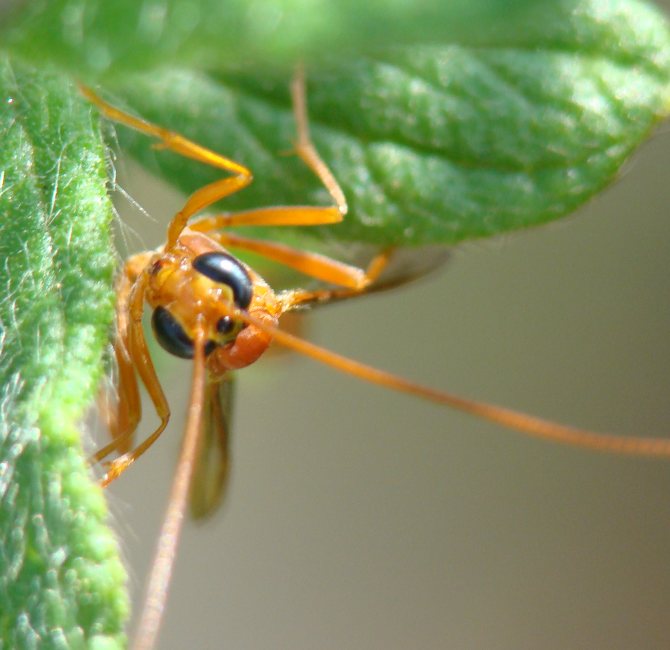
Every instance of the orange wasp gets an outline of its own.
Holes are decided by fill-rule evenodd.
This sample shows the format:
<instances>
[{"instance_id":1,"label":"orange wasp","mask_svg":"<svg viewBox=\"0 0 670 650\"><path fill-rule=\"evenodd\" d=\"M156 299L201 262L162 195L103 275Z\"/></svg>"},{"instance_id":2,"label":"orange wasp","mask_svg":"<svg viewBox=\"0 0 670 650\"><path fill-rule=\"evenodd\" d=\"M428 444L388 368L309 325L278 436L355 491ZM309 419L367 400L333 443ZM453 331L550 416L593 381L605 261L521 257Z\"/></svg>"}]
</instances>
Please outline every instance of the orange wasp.
<instances>
[{"instance_id":1,"label":"orange wasp","mask_svg":"<svg viewBox=\"0 0 670 650\"><path fill-rule=\"evenodd\" d=\"M170 409L151 359L141 324L145 303L152 307L152 328L160 345L176 356L193 360L191 391L183 441L134 645L139 650L153 647L158 631L187 501L196 515L208 514L218 503L226 477L228 419L231 373L255 362L273 341L357 378L464 411L529 435L601 451L654 456L670 456L670 440L614 436L566 426L492 404L488 404L424 386L326 350L278 328L282 315L303 307L344 299L402 283L404 279L379 280L395 252L389 248L376 255L365 270L319 254L300 250L275 242L246 238L227 229L240 226L303 226L340 223L347 211L346 199L334 176L315 150L309 135L303 75L299 70L290 86L297 129L295 152L324 184L334 202L334 206L273 206L188 220L216 202L250 185L253 175L247 167L195 143L178 134L128 114L105 102L86 86L80 89L107 117L160 140L158 146L223 170L229 175L195 191L168 224L166 243L158 249L133 255L125 263L117 283L117 333L114 345L119 374L118 403L109 417L113 440L93 456L98 463L116 451L122 454L106 464L103 487L117 478L158 439L170 419ZM228 251L232 248L257 253L323 283L317 290L293 289L277 293L251 268ZM141 416L138 374L160 419L160 425L144 440L133 447L132 438Z\"/></svg>"}]
</instances>

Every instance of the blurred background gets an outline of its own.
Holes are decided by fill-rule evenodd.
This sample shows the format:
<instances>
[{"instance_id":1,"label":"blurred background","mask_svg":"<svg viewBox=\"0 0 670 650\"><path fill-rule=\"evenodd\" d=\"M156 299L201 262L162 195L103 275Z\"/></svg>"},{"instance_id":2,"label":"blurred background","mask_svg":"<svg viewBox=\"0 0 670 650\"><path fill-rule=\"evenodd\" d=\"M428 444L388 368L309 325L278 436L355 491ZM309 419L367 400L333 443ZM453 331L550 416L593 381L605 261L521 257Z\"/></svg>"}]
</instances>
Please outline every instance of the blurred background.
<instances>
[{"instance_id":1,"label":"blurred background","mask_svg":"<svg viewBox=\"0 0 670 650\"><path fill-rule=\"evenodd\" d=\"M290 353L239 372L234 421L232 482L223 509L203 525L186 524L158 648L220 648L264 650L481 649L547 650L572 648L653 649L670 648L670 466L668 462L602 455L532 440L417 399L370 386ZM308 338L329 348L427 384L570 423L616 433L649 436L670 436L670 254L670 128L666 123L628 164L617 183L570 218L543 228L458 247L443 271L398 291L319 309L308 316ZM180 443L191 365L157 353L157 362L173 411L170 428L155 447L110 488L111 510L131 572L134 603L138 611ZM168 219L182 199L164 186L140 176L130 162L119 163L119 184L149 213L145 216L120 199L123 216L147 248L161 244ZM147 404L143 432L156 423Z\"/></svg>"}]
</instances>

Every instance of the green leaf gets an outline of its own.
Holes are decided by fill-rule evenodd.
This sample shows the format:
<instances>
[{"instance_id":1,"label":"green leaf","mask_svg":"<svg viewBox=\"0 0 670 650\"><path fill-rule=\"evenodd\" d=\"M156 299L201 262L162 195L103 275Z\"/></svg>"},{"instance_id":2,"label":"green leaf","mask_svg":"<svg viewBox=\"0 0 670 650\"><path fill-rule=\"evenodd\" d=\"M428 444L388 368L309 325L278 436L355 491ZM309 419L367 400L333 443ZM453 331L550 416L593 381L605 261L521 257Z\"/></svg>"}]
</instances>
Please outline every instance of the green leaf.
<instances>
[{"instance_id":1,"label":"green leaf","mask_svg":"<svg viewBox=\"0 0 670 650\"><path fill-rule=\"evenodd\" d=\"M93 399L102 373L102 361L113 313L112 277L114 262L107 230L112 212L106 193L104 152L92 112L67 79L48 71L37 72L30 67L0 56L0 284L3 288L0 306L0 568L0 646L4 648L121 648L127 603L123 590L125 579L114 537L104 525L107 513L101 490L92 482L80 440L80 422Z\"/></svg>"},{"instance_id":2,"label":"green leaf","mask_svg":"<svg viewBox=\"0 0 670 650\"><path fill-rule=\"evenodd\" d=\"M1 22L0 37L16 51L38 62L47 58L68 67L79 74L111 75L178 62L200 68L222 62L253 61L265 65L282 61L290 66L298 57L312 59L337 53L358 51L392 43L432 42L459 39L477 34L488 25L509 20L515 12L535 4L537 0L451 0L447 2L432 0L381 0L324 2L320 0L257 0L251 3L246 0L149 0L142 2L131 0L52 0L48 2L21 2Z\"/></svg>"},{"instance_id":3,"label":"green leaf","mask_svg":"<svg viewBox=\"0 0 670 650\"><path fill-rule=\"evenodd\" d=\"M379 244L414 245L455 242L540 224L569 213L614 179L626 158L670 108L670 33L658 12L630 0L604 3L572 0L559 3L541 3L500 30L481 34L478 45L423 45L389 48L371 58L345 59L309 70L309 118L316 145L344 188L351 209L343 225L321 230L320 236ZM299 161L280 155L290 149L294 131L285 71L171 69L127 77L114 86L116 101L121 97L142 116L180 132L253 168L255 185L225 202L225 209L306 202L328 203L329 197ZM218 171L168 153L152 151L146 138L119 128L120 144L146 165L187 193L221 176Z\"/></svg>"}]
</instances>

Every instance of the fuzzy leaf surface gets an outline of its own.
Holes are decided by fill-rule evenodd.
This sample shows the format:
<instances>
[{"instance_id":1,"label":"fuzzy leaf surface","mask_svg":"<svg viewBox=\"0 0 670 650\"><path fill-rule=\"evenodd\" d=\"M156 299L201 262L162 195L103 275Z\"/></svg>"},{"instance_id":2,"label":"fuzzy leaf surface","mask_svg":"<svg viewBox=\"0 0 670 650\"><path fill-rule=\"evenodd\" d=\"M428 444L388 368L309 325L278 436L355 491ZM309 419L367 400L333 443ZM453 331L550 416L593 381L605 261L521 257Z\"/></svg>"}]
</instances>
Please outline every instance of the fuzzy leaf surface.
<instances>
[{"instance_id":1,"label":"fuzzy leaf surface","mask_svg":"<svg viewBox=\"0 0 670 650\"><path fill-rule=\"evenodd\" d=\"M124 571L119 560L116 541L105 525L107 513L101 490L93 483L81 446L80 422L93 399L102 373L102 354L107 341L113 310L112 277L114 264L108 230L112 210L106 192L104 151L94 115L67 79L50 71L39 71L4 56L0 58L0 254L0 284L3 288L0 304L0 530L0 646L8 648L122 648L124 641L123 625L127 614Z\"/></svg>"}]
</instances>

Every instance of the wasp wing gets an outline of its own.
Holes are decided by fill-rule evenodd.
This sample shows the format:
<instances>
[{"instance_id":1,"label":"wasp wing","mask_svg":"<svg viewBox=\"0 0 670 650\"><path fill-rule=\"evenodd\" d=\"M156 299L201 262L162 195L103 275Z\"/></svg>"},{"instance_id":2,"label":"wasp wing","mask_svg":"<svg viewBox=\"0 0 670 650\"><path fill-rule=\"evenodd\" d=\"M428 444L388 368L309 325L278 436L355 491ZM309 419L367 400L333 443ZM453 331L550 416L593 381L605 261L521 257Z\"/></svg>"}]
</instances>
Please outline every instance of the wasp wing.
<instances>
[{"instance_id":1,"label":"wasp wing","mask_svg":"<svg viewBox=\"0 0 670 650\"><path fill-rule=\"evenodd\" d=\"M196 519L203 519L211 515L222 502L230 471L230 457L229 450L234 384L234 376L229 373L219 380L208 382L205 392L202 429L199 442L194 470L190 486L190 514Z\"/></svg>"},{"instance_id":2,"label":"wasp wing","mask_svg":"<svg viewBox=\"0 0 670 650\"><path fill-rule=\"evenodd\" d=\"M445 264L451 255L446 247L439 245L428 245L414 248L404 247L393 248L387 263L379 277L361 293L345 297L344 299L348 299L397 288L418 280L435 272ZM355 257L358 266L364 269L377 250L368 246L360 245ZM337 301L337 295L332 300Z\"/></svg>"},{"instance_id":3,"label":"wasp wing","mask_svg":"<svg viewBox=\"0 0 670 650\"><path fill-rule=\"evenodd\" d=\"M449 250L442 246L426 246L418 248L406 248L400 247L392 249L381 273L374 282L361 291L352 290L348 288L328 287L321 291L317 289L312 297L301 299L299 303L300 307L313 307L362 297L400 287L429 275L443 266L450 256ZM379 253L379 249L369 246L351 244L347 261L353 260L354 264L360 268L366 268L375 253ZM305 313L298 308L296 314ZM345 256L341 254L337 259L341 259ZM308 290L313 288L309 285Z\"/></svg>"}]
</instances>

